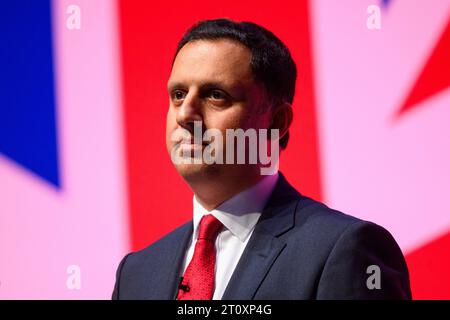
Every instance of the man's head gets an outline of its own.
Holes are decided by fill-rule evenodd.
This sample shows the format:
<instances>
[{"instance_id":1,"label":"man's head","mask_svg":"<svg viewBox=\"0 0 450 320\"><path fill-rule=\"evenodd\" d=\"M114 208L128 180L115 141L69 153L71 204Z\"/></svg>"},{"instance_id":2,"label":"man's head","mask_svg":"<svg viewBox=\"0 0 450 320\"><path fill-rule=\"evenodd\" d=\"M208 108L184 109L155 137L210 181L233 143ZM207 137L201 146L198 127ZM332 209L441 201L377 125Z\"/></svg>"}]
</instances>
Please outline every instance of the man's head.
<instances>
[{"instance_id":1,"label":"man's head","mask_svg":"<svg viewBox=\"0 0 450 320\"><path fill-rule=\"evenodd\" d=\"M215 128L224 133L226 129L279 129L281 150L286 147L289 137L288 130L292 120L291 106L295 92L296 66L284 44L269 31L255 24L248 22L237 23L226 19L201 21L188 30L178 45L173 64L168 86L170 105L167 118L167 146L170 153L176 144L171 138L172 133L180 127L194 134L194 121L202 121L203 130ZM222 165L223 170L214 165L178 165L177 169L186 178L210 171L226 173L232 178L241 176L245 173L250 173L255 166L234 166ZM203 148L206 146L185 146L190 149Z\"/></svg>"}]
</instances>

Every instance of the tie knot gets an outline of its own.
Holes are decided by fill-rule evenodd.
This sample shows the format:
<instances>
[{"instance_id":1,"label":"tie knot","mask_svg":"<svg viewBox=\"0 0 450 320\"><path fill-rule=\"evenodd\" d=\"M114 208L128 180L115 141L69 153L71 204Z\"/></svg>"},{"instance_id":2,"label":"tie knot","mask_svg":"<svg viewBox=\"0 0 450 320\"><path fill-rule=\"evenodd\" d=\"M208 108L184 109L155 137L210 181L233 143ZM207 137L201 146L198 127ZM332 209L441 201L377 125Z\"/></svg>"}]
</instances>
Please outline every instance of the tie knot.
<instances>
[{"instance_id":1,"label":"tie knot","mask_svg":"<svg viewBox=\"0 0 450 320\"><path fill-rule=\"evenodd\" d=\"M211 214L208 214L203 216L200 222L199 230L198 235L198 240L202 239L206 240L215 241L216 238L218 234L222 228L222 223Z\"/></svg>"}]
</instances>

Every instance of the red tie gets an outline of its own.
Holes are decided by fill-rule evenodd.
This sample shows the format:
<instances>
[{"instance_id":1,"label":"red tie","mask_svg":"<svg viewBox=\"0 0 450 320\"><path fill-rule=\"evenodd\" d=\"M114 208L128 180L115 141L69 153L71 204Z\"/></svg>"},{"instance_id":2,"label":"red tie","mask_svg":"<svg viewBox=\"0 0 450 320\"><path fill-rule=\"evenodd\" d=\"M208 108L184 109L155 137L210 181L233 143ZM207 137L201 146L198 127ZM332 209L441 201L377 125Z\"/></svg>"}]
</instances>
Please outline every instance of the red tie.
<instances>
[{"instance_id":1,"label":"red tie","mask_svg":"<svg viewBox=\"0 0 450 320\"><path fill-rule=\"evenodd\" d=\"M183 276L183 279L179 289L177 299L180 300L212 300L214 290L215 268L216 253L215 246L215 240L222 228L223 224L212 215L209 214L202 217L199 228L198 236L193 256Z\"/></svg>"}]
</instances>

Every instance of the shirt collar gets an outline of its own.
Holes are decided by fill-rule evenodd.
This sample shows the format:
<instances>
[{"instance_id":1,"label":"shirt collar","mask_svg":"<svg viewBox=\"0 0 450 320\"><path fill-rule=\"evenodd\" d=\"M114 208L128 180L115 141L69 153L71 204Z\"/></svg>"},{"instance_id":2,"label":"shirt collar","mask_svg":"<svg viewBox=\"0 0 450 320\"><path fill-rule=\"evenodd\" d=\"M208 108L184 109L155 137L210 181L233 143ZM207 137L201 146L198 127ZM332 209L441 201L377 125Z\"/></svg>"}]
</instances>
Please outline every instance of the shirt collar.
<instances>
[{"instance_id":1,"label":"shirt collar","mask_svg":"<svg viewBox=\"0 0 450 320\"><path fill-rule=\"evenodd\" d=\"M210 213L215 217L235 236L244 242L253 229L257 222L270 197L278 179L278 171L275 174L266 176L256 184L227 200L215 209L211 211L206 210L193 196L193 207L194 215L193 217L194 231L193 235L195 240L197 237L198 228L201 218L205 215Z\"/></svg>"}]
</instances>

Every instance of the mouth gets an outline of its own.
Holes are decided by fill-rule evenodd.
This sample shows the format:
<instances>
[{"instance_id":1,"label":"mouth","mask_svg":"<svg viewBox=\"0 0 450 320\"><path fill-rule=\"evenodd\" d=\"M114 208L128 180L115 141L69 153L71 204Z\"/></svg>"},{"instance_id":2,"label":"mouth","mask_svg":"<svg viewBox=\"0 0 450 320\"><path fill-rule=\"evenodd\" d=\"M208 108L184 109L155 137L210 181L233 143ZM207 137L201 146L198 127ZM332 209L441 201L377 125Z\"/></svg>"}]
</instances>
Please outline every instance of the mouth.
<instances>
[{"instance_id":1,"label":"mouth","mask_svg":"<svg viewBox=\"0 0 450 320\"><path fill-rule=\"evenodd\" d=\"M202 142L203 143L196 143L195 144L194 139L183 139L176 143L175 145L175 149L176 148L183 158L193 158L202 157L202 154L206 144Z\"/></svg>"},{"instance_id":2,"label":"mouth","mask_svg":"<svg viewBox=\"0 0 450 320\"><path fill-rule=\"evenodd\" d=\"M200 143L196 143L199 141L195 141L194 137L191 138L183 138L176 142L177 145L184 146L203 146L201 147L206 146L209 144L208 142L200 141Z\"/></svg>"}]
</instances>

